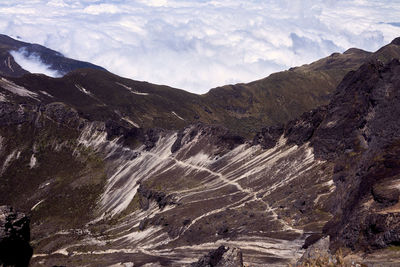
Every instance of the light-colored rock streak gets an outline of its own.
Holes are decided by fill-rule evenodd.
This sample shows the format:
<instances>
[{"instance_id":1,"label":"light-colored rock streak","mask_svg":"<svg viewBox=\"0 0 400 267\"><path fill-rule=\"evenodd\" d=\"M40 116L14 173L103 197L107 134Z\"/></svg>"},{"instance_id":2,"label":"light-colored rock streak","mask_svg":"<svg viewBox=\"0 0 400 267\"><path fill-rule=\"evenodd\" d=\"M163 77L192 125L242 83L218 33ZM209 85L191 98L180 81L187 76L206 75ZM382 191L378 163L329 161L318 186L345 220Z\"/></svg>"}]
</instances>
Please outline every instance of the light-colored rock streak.
<instances>
[{"instance_id":1,"label":"light-colored rock streak","mask_svg":"<svg viewBox=\"0 0 400 267\"><path fill-rule=\"evenodd\" d=\"M2 169L0 174L3 174L11 163L12 163L12 161L19 158L21 152L17 150L13 150L6 158L3 164Z\"/></svg>"},{"instance_id":2,"label":"light-colored rock streak","mask_svg":"<svg viewBox=\"0 0 400 267\"><path fill-rule=\"evenodd\" d=\"M75 87L80 91L85 94L90 95L88 96L92 96L92 93L86 89L82 86L78 84L75 84Z\"/></svg>"},{"instance_id":3,"label":"light-colored rock streak","mask_svg":"<svg viewBox=\"0 0 400 267\"><path fill-rule=\"evenodd\" d=\"M130 87L118 82L115 83L123 87L132 93L136 95L139 95L146 96L150 94L148 93L139 92L135 90Z\"/></svg>"},{"instance_id":4,"label":"light-colored rock streak","mask_svg":"<svg viewBox=\"0 0 400 267\"><path fill-rule=\"evenodd\" d=\"M175 112L173 110L171 113L177 117L178 118L184 121L186 119L184 119Z\"/></svg>"},{"instance_id":5,"label":"light-colored rock streak","mask_svg":"<svg viewBox=\"0 0 400 267\"><path fill-rule=\"evenodd\" d=\"M44 199L42 200L41 200L32 207L31 210L32 211L36 208L42 203L43 203Z\"/></svg>"},{"instance_id":6,"label":"light-colored rock streak","mask_svg":"<svg viewBox=\"0 0 400 267\"><path fill-rule=\"evenodd\" d=\"M132 200L136 193L139 186L138 182L147 178L159 172L164 168L169 165L171 159L169 157L170 153L170 148L175 140L176 135L171 135L157 144L157 146L152 150L153 152L140 151L140 155L133 159L130 159L132 155L127 155L127 158L120 163L120 165L109 179L105 192L102 197L100 202L104 211L110 213L112 216L124 210ZM139 152L131 150L131 153ZM153 156L157 154L157 158Z\"/></svg>"},{"instance_id":7,"label":"light-colored rock streak","mask_svg":"<svg viewBox=\"0 0 400 267\"><path fill-rule=\"evenodd\" d=\"M33 155L31 156L29 165L30 169L34 168L37 164L37 157L36 159L35 154L31 154Z\"/></svg>"},{"instance_id":8,"label":"light-colored rock streak","mask_svg":"<svg viewBox=\"0 0 400 267\"><path fill-rule=\"evenodd\" d=\"M1 78L0 81L0 87L5 88L3 89L7 90L12 93L23 97L28 97L37 100L38 94L29 90L10 81L4 78Z\"/></svg>"},{"instance_id":9,"label":"light-colored rock streak","mask_svg":"<svg viewBox=\"0 0 400 267\"><path fill-rule=\"evenodd\" d=\"M139 125L128 118L126 117L122 117L123 120L127 122L133 126L137 128L141 128L140 127Z\"/></svg>"},{"instance_id":10,"label":"light-colored rock streak","mask_svg":"<svg viewBox=\"0 0 400 267\"><path fill-rule=\"evenodd\" d=\"M149 179L171 179L171 175L177 175L193 182L188 189L183 190L178 186L172 185L168 193L174 193L178 202L182 205L199 205L198 203L214 200L218 201L219 205L206 207L204 212L193 216L190 223L180 229L180 234L175 238L170 238L163 227L155 227L151 226L143 231L137 231L140 222L163 212L168 216L176 207L171 205L164 210L160 210L155 202L151 202L149 209L145 211L139 210L125 216L123 220L106 231L107 239L112 245L109 250L98 250L93 253L105 254L117 252L132 253L146 253L150 255L162 254L169 257L174 257L182 247L176 248L169 252L154 249L177 240L202 219L229 209L240 209L253 202L258 202L268 215L270 220L277 221L282 225L280 231L302 232L283 220L278 218L276 211L267 203L269 195L300 177L305 176L311 171L322 163L314 159L313 149L306 144L300 147L286 145L286 141L283 137L274 148L263 150L258 146L241 145L220 157L212 156L213 150L206 147L198 147L204 137L199 133L190 141L183 141L183 145L177 153L171 153L171 148L177 137L176 133L163 133L153 149L146 151L143 146L136 149L125 148L118 144L118 139L107 141L104 125L94 123L86 126L78 140L80 144L91 148L95 151L103 153L112 166L105 190L99 202L99 209L102 214L97 220L113 216L122 212L128 207L136 194L140 183ZM254 237L254 241L247 235L244 240L220 241L227 245L232 242L255 255L265 253L273 254L278 257L289 259L293 257L300 245L295 241L272 240L270 244L261 237ZM208 245L203 244L198 247L192 246L194 256L199 250L206 249ZM215 248L216 242L208 247ZM185 257L182 262L190 259Z\"/></svg>"},{"instance_id":11,"label":"light-colored rock streak","mask_svg":"<svg viewBox=\"0 0 400 267\"><path fill-rule=\"evenodd\" d=\"M220 189L227 186L233 186L239 191L252 196L248 199L255 199L256 192L249 188L245 188L238 182L250 176L255 176L259 178L264 177L263 172L279 160L299 149L295 146L284 149L279 146L254 156L258 151L251 147L250 148L245 145L240 146L220 159L227 161L227 164L217 171L209 169L215 162L206 154L201 152L189 158L180 160L174 157L170 151L170 149L176 138L176 134L174 134L160 139L155 148L148 152L140 149L131 153L127 153L127 158L132 157L129 154L141 152L139 156L133 159L120 159L119 165L109 179L105 192L101 199L102 210L112 216L124 210L129 204L137 192L138 182L172 169L186 169L185 175L191 176L192 172L198 172L207 173L203 180L208 182L187 192L179 191L175 192L180 194L179 199L193 195ZM83 132L79 142L95 148L102 147L107 142L104 134L93 134L93 129L89 128ZM295 177L294 172L286 178L280 177L280 180L271 185L269 192L271 192L277 188L286 184ZM297 166L305 166L314 161L312 151L307 150L308 155L302 163ZM241 161L247 161L247 163L239 168L234 165Z\"/></svg>"},{"instance_id":12,"label":"light-colored rock streak","mask_svg":"<svg viewBox=\"0 0 400 267\"><path fill-rule=\"evenodd\" d=\"M0 93L0 102L8 102L7 98L4 94Z\"/></svg>"},{"instance_id":13,"label":"light-colored rock streak","mask_svg":"<svg viewBox=\"0 0 400 267\"><path fill-rule=\"evenodd\" d=\"M40 93L47 96L51 98L55 98L53 96L45 91L39 91Z\"/></svg>"},{"instance_id":14,"label":"light-colored rock streak","mask_svg":"<svg viewBox=\"0 0 400 267\"><path fill-rule=\"evenodd\" d=\"M14 70L11 64L11 58L9 55L7 58L7 63L6 64L11 71L14 72Z\"/></svg>"}]
</instances>

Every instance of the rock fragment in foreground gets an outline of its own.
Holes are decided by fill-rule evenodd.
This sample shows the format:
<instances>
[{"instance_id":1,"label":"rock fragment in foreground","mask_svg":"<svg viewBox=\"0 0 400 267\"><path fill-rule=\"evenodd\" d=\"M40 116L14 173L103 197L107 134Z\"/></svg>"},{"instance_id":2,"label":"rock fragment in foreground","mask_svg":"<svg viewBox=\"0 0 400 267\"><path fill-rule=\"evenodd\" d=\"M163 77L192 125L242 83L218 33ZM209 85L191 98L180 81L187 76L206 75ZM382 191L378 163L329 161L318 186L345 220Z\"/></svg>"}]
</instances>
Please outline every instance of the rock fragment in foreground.
<instances>
[{"instance_id":1,"label":"rock fragment in foreground","mask_svg":"<svg viewBox=\"0 0 400 267\"><path fill-rule=\"evenodd\" d=\"M243 267L242 253L240 249L235 247L229 248L231 247L226 247L222 245L215 250L211 251L206 255L200 258L198 262L191 264L191 267Z\"/></svg>"},{"instance_id":2,"label":"rock fragment in foreground","mask_svg":"<svg viewBox=\"0 0 400 267\"><path fill-rule=\"evenodd\" d=\"M346 262L341 250L336 251L333 255L329 247L330 245L330 236L326 236L321 238L317 241L311 240L309 244L305 244L303 248L307 247L302 257L300 258L295 266L297 267L310 266L353 266L353 263ZM360 265L354 265L357 266L362 266Z\"/></svg>"},{"instance_id":3,"label":"rock fragment in foreground","mask_svg":"<svg viewBox=\"0 0 400 267\"><path fill-rule=\"evenodd\" d=\"M30 239L30 230L29 226L30 220L24 213L14 211L12 207L8 206L0 206L0 266L12 266L21 267L28 266L33 251L29 243Z\"/></svg>"}]
</instances>

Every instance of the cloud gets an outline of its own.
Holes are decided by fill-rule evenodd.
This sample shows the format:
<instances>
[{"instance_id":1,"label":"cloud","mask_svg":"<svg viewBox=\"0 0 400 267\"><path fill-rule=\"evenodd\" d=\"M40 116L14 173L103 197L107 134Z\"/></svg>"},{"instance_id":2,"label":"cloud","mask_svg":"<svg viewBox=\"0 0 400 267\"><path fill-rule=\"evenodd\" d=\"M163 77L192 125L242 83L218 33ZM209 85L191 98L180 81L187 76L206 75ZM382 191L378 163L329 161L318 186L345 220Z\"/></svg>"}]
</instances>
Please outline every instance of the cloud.
<instances>
[{"instance_id":1,"label":"cloud","mask_svg":"<svg viewBox=\"0 0 400 267\"><path fill-rule=\"evenodd\" d=\"M203 93L211 88L229 83L246 82L265 77L271 73L311 62L334 52L342 52L351 47L358 47L372 52L399 35L397 22L400 15L400 6L397 1L363 0L201 0L116 0L112 1L100 0L77 0L73 1L59 0L16 0L0 2L0 32L13 36L20 36L25 41L38 43L60 52L69 57L98 64L117 74L130 78L168 85L199 93Z\"/></svg>"},{"instance_id":2,"label":"cloud","mask_svg":"<svg viewBox=\"0 0 400 267\"><path fill-rule=\"evenodd\" d=\"M54 78L59 77L61 77L63 74L55 70L52 70L50 65L47 65L43 63L39 55L38 55L34 53L29 54L24 48L22 48L17 51L10 51L10 53L13 57L16 62L17 63L24 69L32 73L41 73Z\"/></svg>"}]
</instances>

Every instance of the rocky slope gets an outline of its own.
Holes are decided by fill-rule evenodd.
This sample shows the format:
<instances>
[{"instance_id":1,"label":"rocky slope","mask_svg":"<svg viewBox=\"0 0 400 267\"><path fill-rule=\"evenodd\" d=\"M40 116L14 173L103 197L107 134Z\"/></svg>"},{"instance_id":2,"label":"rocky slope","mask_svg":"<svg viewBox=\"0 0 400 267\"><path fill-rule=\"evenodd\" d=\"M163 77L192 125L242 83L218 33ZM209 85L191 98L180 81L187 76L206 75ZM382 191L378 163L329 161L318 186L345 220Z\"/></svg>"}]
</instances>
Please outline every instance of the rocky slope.
<instances>
[{"instance_id":1,"label":"rocky slope","mask_svg":"<svg viewBox=\"0 0 400 267\"><path fill-rule=\"evenodd\" d=\"M221 245L241 248L245 266L283 266L297 261L304 251L302 247L306 238L330 235L332 252L339 248L355 252L397 247L398 164L398 135L400 62L391 59L400 48L396 39L391 44L371 55L354 49L342 55L335 55L307 66L271 76L265 80L241 87L244 95L255 94L251 86L265 84L277 75L300 77L292 73L301 72L312 80L316 71L327 71L358 67L362 58L367 61L358 70L349 72L340 83L329 104L310 111L285 124L285 120L302 110L297 110L277 125L263 128L251 139L239 134L238 127L223 118L237 119L238 112L225 108L216 99L226 94L227 103L232 100L230 93L218 95L229 88L236 92L235 86L211 90L209 94L200 96L172 88L124 79L109 73L93 69L79 69L57 79L27 73L20 77L1 77L0 84L0 204L9 204L31 214L33 256L31 266L65 265L70 266L136 265L188 266ZM285 100L279 110L283 112L292 102ZM287 78L280 83L284 92L286 87ZM266 113L254 111L257 119ZM345 73L330 76L338 80ZM319 100L310 106L325 103ZM335 86L336 81L326 86Z\"/></svg>"},{"instance_id":2,"label":"rocky slope","mask_svg":"<svg viewBox=\"0 0 400 267\"><path fill-rule=\"evenodd\" d=\"M400 150L398 149L399 137L399 119L400 62L396 59L385 65L380 61L375 60L361 66L359 70L348 73L339 86L330 104L326 106L305 114L298 120L282 129L270 128L264 129L256 140L264 144L273 144L277 139L277 130L286 134L297 133L296 140L297 145L307 140L313 148L316 158L334 163L333 179L336 188L331 200L332 206L330 210L333 216L331 220L324 226L324 233L331 237L331 249L345 248L355 252L359 251L370 252L377 249L394 248L399 244L399 229L398 206L400 191L398 187L399 168L400 164L398 160Z\"/></svg>"}]
</instances>

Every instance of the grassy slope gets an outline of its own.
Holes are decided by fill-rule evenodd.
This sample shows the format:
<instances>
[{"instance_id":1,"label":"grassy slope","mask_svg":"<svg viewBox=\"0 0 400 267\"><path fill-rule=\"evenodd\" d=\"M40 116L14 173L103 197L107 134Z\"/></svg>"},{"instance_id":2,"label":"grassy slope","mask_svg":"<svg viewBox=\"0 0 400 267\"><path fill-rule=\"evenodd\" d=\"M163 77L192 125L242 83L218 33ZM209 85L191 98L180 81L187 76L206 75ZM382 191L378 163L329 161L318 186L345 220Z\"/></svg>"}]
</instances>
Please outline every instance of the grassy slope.
<instances>
[{"instance_id":1,"label":"grassy slope","mask_svg":"<svg viewBox=\"0 0 400 267\"><path fill-rule=\"evenodd\" d=\"M284 123L300 114L317 106L327 103L329 96L344 75L349 71L358 67L370 54L356 49L343 54L334 54L326 58L308 65L273 74L264 79L247 84L229 85L213 89L209 93L202 95L192 94L179 89L126 79L104 71L89 69L82 69L72 72L60 79L49 78L42 75L34 75L30 74L19 78L12 78L16 83L37 92L41 90L46 91L56 98L46 98L45 102L51 102L58 101L63 102L77 109L83 117L92 120L120 120L123 116L145 128L159 127L166 129L180 129L190 124L198 122L223 125L234 132L250 137L263 126ZM91 92L92 96L82 93L75 85L80 86ZM149 95L137 95L120 85L129 86L132 90Z\"/></svg>"},{"instance_id":2,"label":"grassy slope","mask_svg":"<svg viewBox=\"0 0 400 267\"><path fill-rule=\"evenodd\" d=\"M58 101L66 103L78 110L83 117L92 120L120 120L125 117L144 128L160 127L166 129L181 129L190 124L198 122L222 125L239 134L250 137L257 131L266 126L285 123L301 114L318 106L328 103L330 95L347 72L357 69L365 60L378 59L388 62L391 58L400 57L400 46L392 43L373 53L363 51L359 49L352 48L342 54L336 53L310 64L273 74L263 79L245 84L228 85L212 89L205 95L196 95L179 89L126 79L102 70L94 69L82 69L76 70L59 79L54 79L39 75L28 74L19 78L14 78L15 82L35 91L44 90L56 97L45 101L50 102ZM91 92L94 96L86 95L75 88L76 83ZM129 87L136 91L149 95L137 95L120 85L122 84Z\"/></svg>"},{"instance_id":3,"label":"grassy slope","mask_svg":"<svg viewBox=\"0 0 400 267\"><path fill-rule=\"evenodd\" d=\"M226 125L234 125L241 133L248 134L257 130L263 126L273 125L278 123L282 124L298 116L304 112L328 102L329 97L345 74L349 71L357 68L371 53L360 50L351 50L342 54L335 53L328 57L307 65L285 71L272 74L266 78L246 84L231 85L213 89L209 93L204 96L208 102L213 103L216 109L224 115L222 121Z\"/></svg>"}]
</instances>

